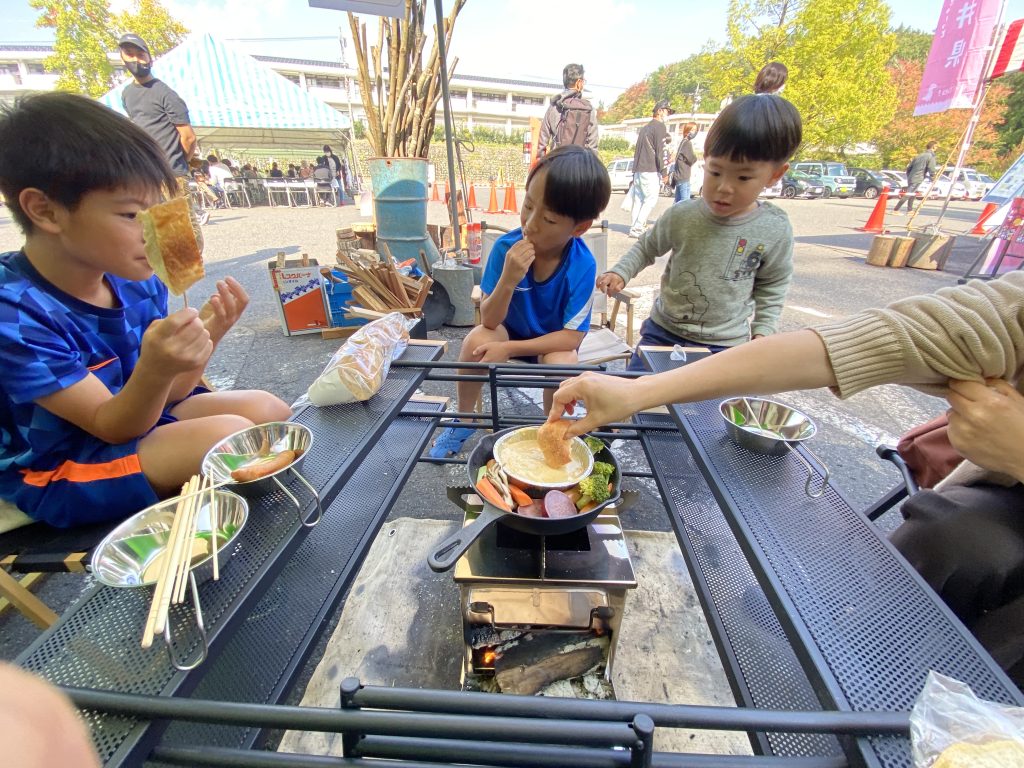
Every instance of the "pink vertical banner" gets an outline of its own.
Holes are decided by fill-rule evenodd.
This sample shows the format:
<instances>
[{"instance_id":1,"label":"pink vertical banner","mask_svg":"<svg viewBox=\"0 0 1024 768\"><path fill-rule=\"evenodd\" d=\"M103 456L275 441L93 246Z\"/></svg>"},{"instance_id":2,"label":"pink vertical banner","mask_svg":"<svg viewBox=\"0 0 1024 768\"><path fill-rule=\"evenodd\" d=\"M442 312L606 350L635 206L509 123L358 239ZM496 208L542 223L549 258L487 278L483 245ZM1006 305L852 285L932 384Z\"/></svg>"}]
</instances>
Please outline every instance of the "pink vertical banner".
<instances>
[{"instance_id":1,"label":"pink vertical banner","mask_svg":"<svg viewBox=\"0 0 1024 768\"><path fill-rule=\"evenodd\" d=\"M986 59L992 35L1002 0L945 0L938 22L926 66L924 71L914 114L921 115L959 108L971 108Z\"/></svg>"}]
</instances>

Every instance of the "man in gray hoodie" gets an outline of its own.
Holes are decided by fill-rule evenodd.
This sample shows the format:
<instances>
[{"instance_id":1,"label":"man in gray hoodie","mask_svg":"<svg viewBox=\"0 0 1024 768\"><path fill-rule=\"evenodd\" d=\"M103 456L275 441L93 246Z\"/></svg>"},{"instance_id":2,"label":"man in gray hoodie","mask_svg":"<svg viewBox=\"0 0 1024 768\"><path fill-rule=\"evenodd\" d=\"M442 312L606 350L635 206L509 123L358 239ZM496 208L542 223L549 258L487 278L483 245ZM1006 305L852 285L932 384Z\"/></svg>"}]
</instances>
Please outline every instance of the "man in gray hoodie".
<instances>
[{"instance_id":1,"label":"man in gray hoodie","mask_svg":"<svg viewBox=\"0 0 1024 768\"><path fill-rule=\"evenodd\" d=\"M539 139L538 157L541 157L549 151L565 144L575 144L586 147L596 153L598 149L598 130L596 108L582 95L585 84L583 65L569 63L563 70L563 82L565 90L553 99L546 113L540 130Z\"/></svg>"}]
</instances>

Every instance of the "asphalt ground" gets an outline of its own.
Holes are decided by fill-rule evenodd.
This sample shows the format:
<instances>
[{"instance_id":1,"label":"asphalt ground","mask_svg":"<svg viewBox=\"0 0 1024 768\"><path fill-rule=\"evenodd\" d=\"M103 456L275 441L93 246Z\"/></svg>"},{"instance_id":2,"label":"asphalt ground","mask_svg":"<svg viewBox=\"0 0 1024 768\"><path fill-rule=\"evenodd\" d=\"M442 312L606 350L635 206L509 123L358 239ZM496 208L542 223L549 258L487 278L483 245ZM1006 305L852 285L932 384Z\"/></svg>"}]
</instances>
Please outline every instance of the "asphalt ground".
<instances>
[{"instance_id":1,"label":"asphalt ground","mask_svg":"<svg viewBox=\"0 0 1024 768\"><path fill-rule=\"evenodd\" d=\"M218 279L230 274L240 281L252 298L247 312L218 348L208 368L209 377L218 388L263 388L291 402L301 395L342 342L321 339L319 335L284 336L268 276L267 263L280 251L290 255L306 253L324 263L334 263L336 228L366 220L356 205L339 208L257 208L215 211L204 229L207 278L189 292L190 303L197 306ZM979 237L959 236L945 271L874 268L863 263L873 236L856 230L865 223L875 202L856 198L845 200L775 200L788 214L795 232L794 278L779 329L791 330L956 283L984 243ZM842 401L825 390L780 394L777 398L808 413L820 427L811 447L831 469L834 483L858 509L866 506L899 480L897 473L874 455L875 443L894 440L899 434L944 410L945 402L903 387L884 386ZM454 519L458 511L445 501L444 487L449 478L462 481L462 468L420 464L396 503L391 516ZM623 513L625 527L637 530L669 530L666 515L651 481L629 480L631 503ZM71 605L89 583L89 576L54 574L42 581L36 592L59 613ZM0 658L12 659L38 634L34 627L13 610L0 615ZM619 208L623 195L616 193L604 215L610 226L608 262L613 265L630 246L628 214ZM648 312L666 260L665 256L629 284L642 293L637 305L637 325ZM953 203L941 223L944 233L968 232L982 209L981 203ZM541 410L530 393L505 392L500 405L503 411L539 415ZM23 240L6 209L0 207L0 252L19 248ZM444 328L430 335L450 341L445 357L457 360L459 343L469 328ZM625 464L642 468L645 463L637 445L621 445L621 455ZM505 226L518 226L517 216L476 213L474 218ZM427 382L424 392L454 396L454 383ZM931 203L914 223L918 229L934 222L939 205ZM887 214L886 226L902 235L906 217ZM654 213L655 218L672 203L663 197ZM894 512L884 520L891 527L899 521ZM430 217L444 216L432 202Z\"/></svg>"}]
</instances>

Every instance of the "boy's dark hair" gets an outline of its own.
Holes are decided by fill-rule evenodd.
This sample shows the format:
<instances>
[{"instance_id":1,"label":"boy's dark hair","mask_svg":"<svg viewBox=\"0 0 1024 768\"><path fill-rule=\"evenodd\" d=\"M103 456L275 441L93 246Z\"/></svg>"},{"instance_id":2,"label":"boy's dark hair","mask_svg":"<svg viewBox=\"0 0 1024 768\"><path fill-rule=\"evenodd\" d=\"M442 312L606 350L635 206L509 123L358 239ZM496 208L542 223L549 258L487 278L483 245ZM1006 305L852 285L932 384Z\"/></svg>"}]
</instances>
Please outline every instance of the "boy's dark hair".
<instances>
[{"instance_id":1,"label":"boy's dark hair","mask_svg":"<svg viewBox=\"0 0 1024 768\"><path fill-rule=\"evenodd\" d=\"M937 146L937 142L935 141L929 141L926 146L926 150L934 150Z\"/></svg>"},{"instance_id":2,"label":"boy's dark hair","mask_svg":"<svg viewBox=\"0 0 1024 768\"><path fill-rule=\"evenodd\" d=\"M576 145L563 145L547 154L531 169L526 182L527 187L539 171L547 170L543 201L546 207L558 214L572 218L576 222L597 218L607 205L611 194L610 179L607 171L596 154L586 148Z\"/></svg>"},{"instance_id":3,"label":"boy's dark hair","mask_svg":"<svg viewBox=\"0 0 1024 768\"><path fill-rule=\"evenodd\" d=\"M704 150L705 157L724 157L735 162L743 161L784 163L792 157L802 141L802 122L798 111L789 101L776 95L759 94L740 97L727 106L714 121L705 139Z\"/></svg>"},{"instance_id":4,"label":"boy's dark hair","mask_svg":"<svg viewBox=\"0 0 1024 768\"><path fill-rule=\"evenodd\" d=\"M563 70L563 84L566 89L570 89L574 87L577 80L584 78L584 67L579 64L572 63L565 66Z\"/></svg>"},{"instance_id":5,"label":"boy's dark hair","mask_svg":"<svg viewBox=\"0 0 1024 768\"><path fill-rule=\"evenodd\" d=\"M67 209L74 210L88 192L139 186L165 191L176 189L176 179L161 149L145 131L117 113L91 99L63 92L52 92L20 98L11 106L0 108L0 187L14 219L25 234L31 234L32 224L19 202L20 193L27 188L36 188Z\"/></svg>"},{"instance_id":6,"label":"boy's dark hair","mask_svg":"<svg viewBox=\"0 0 1024 768\"><path fill-rule=\"evenodd\" d=\"M756 77L754 87L754 93L758 94L762 93L771 94L775 93L784 86L788 77L788 68L780 62L770 62L761 69Z\"/></svg>"}]
</instances>

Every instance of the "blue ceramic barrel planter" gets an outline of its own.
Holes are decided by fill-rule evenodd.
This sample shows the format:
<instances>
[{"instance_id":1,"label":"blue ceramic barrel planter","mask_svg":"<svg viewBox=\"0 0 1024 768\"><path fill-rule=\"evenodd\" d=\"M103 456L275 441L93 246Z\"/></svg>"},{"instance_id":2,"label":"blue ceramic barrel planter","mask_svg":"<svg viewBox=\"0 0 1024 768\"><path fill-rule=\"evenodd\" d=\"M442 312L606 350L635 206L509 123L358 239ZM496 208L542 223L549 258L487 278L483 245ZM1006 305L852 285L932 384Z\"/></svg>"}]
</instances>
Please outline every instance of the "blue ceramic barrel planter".
<instances>
[{"instance_id":1,"label":"blue ceramic barrel planter","mask_svg":"<svg viewBox=\"0 0 1024 768\"><path fill-rule=\"evenodd\" d=\"M427 233L427 182L428 160L419 158L370 158L369 169L373 188L375 213L378 239L386 242L393 256L400 262L411 258L419 260L420 250L424 250L428 264L420 267L431 265L439 256L437 249Z\"/></svg>"}]
</instances>

